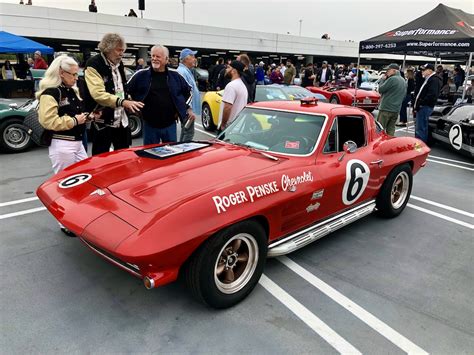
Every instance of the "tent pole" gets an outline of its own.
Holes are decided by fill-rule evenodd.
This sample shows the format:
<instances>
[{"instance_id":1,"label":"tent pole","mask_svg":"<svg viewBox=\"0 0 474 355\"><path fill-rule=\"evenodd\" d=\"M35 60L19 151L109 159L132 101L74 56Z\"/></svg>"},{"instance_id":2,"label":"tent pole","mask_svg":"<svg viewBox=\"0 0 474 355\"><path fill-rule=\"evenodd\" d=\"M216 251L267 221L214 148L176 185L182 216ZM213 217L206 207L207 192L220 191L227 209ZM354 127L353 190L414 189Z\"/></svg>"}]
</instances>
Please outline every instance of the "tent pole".
<instances>
[{"instance_id":1,"label":"tent pole","mask_svg":"<svg viewBox=\"0 0 474 355\"><path fill-rule=\"evenodd\" d=\"M404 55L402 67L402 70L404 73L405 69L406 57L406 53L405 51Z\"/></svg>"},{"instance_id":2,"label":"tent pole","mask_svg":"<svg viewBox=\"0 0 474 355\"><path fill-rule=\"evenodd\" d=\"M356 106L357 99L356 101L357 93L358 86L361 84L357 81L359 80L359 76L360 58L360 51L359 49L357 65L356 78L355 92L353 100L353 106Z\"/></svg>"},{"instance_id":3,"label":"tent pole","mask_svg":"<svg viewBox=\"0 0 474 355\"><path fill-rule=\"evenodd\" d=\"M466 94L468 78L472 61L473 53L474 52L470 52L469 58L468 61L465 72L466 73L465 78L465 80L463 84L463 92L461 100L461 102L463 102Z\"/></svg>"}]
</instances>

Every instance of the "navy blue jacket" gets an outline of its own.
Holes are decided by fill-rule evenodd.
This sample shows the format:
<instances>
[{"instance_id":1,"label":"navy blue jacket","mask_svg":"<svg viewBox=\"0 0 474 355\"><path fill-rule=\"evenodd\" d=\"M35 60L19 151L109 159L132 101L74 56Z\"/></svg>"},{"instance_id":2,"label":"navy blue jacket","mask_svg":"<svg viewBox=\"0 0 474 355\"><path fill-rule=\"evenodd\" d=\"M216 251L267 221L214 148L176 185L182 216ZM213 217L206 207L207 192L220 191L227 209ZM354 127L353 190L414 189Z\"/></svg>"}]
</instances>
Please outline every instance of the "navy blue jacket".
<instances>
[{"instance_id":1,"label":"navy blue jacket","mask_svg":"<svg viewBox=\"0 0 474 355\"><path fill-rule=\"evenodd\" d=\"M173 69L166 67L167 81L171 97L175 106L181 122L184 123L187 119L187 110L190 106L192 99L192 88L187 83L183 76ZM149 68L140 70L134 73L127 83L127 91L131 96L133 100L144 102L144 101L148 94L151 86L152 72L153 68L150 66Z\"/></svg>"}]
</instances>

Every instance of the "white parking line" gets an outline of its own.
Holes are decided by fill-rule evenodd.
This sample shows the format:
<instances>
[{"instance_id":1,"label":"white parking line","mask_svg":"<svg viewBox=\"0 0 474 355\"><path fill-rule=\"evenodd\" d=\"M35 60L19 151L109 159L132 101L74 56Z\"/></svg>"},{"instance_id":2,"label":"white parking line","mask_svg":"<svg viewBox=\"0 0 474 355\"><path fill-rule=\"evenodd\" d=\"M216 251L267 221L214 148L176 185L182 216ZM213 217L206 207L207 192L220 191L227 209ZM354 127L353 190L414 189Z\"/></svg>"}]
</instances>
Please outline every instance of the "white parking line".
<instances>
[{"instance_id":1,"label":"white parking line","mask_svg":"<svg viewBox=\"0 0 474 355\"><path fill-rule=\"evenodd\" d=\"M434 216L451 222L465 227L470 229L474 229L474 225L468 223L463 221L461 221L451 217L443 215L443 214L426 209L409 203L406 205L409 207L420 211Z\"/></svg>"},{"instance_id":2,"label":"white parking line","mask_svg":"<svg viewBox=\"0 0 474 355\"><path fill-rule=\"evenodd\" d=\"M46 210L46 207L38 207L40 208L35 208L21 211L17 212L0 215L0 220L23 215L37 212Z\"/></svg>"},{"instance_id":3,"label":"white parking line","mask_svg":"<svg viewBox=\"0 0 474 355\"><path fill-rule=\"evenodd\" d=\"M287 257L285 256L276 258L282 263L330 298L383 336L401 349L410 354L428 354L426 351L419 347L408 339L383 322L351 300L329 285Z\"/></svg>"},{"instance_id":4,"label":"white parking line","mask_svg":"<svg viewBox=\"0 0 474 355\"><path fill-rule=\"evenodd\" d=\"M431 159L427 159L427 161L439 164L455 167L461 169L462 169L470 171L474 171L474 168L470 168L463 166L461 166L445 162L435 160Z\"/></svg>"},{"instance_id":5,"label":"white parking line","mask_svg":"<svg viewBox=\"0 0 474 355\"><path fill-rule=\"evenodd\" d=\"M259 282L263 287L297 316L315 332L333 347L342 354L360 354L362 353L349 343L315 315L294 298L265 275L263 274Z\"/></svg>"},{"instance_id":6,"label":"white parking line","mask_svg":"<svg viewBox=\"0 0 474 355\"><path fill-rule=\"evenodd\" d=\"M448 161L457 163L472 166L474 166L474 164L462 161L450 159L438 156L435 156L430 154L429 157L434 158L440 160Z\"/></svg>"},{"instance_id":7,"label":"white parking line","mask_svg":"<svg viewBox=\"0 0 474 355\"><path fill-rule=\"evenodd\" d=\"M439 203L426 199L411 195L410 199L413 199L429 204L460 214L473 218L474 218L474 213L471 213L449 206Z\"/></svg>"},{"instance_id":8,"label":"white parking line","mask_svg":"<svg viewBox=\"0 0 474 355\"><path fill-rule=\"evenodd\" d=\"M2 207L17 204L33 201L38 200L38 197L30 197L32 198L28 198L17 200L1 203L0 202L0 207Z\"/></svg>"}]
</instances>

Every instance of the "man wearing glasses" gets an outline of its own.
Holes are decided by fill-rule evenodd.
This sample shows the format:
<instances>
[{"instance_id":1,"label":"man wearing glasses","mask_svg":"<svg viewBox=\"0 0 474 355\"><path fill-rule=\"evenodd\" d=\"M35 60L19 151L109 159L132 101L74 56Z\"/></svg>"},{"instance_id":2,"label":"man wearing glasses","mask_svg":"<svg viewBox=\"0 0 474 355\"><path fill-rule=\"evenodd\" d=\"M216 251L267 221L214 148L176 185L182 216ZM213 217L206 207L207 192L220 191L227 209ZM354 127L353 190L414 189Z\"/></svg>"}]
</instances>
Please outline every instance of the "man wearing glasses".
<instances>
[{"instance_id":1,"label":"man wearing glasses","mask_svg":"<svg viewBox=\"0 0 474 355\"><path fill-rule=\"evenodd\" d=\"M100 119L96 119L92 126L93 141L92 152L93 155L108 152L113 144L114 150L128 148L131 143L131 135L128 118L126 111L136 113L143 107L143 103L126 99L126 95L125 88L126 80L122 58L126 48L126 44L124 39L120 34L114 33L106 33L98 46L100 53L92 57L87 61L85 71L86 91L85 96L87 109L89 112L102 110L102 115Z\"/></svg>"}]
</instances>

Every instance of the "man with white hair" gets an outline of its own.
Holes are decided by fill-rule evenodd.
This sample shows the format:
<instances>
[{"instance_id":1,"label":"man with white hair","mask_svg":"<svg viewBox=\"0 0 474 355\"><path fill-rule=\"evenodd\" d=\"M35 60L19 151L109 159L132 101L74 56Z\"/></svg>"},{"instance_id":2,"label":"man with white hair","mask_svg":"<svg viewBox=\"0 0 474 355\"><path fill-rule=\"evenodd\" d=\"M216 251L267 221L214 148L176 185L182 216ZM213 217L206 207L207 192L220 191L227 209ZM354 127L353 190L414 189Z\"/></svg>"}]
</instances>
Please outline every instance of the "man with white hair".
<instances>
[{"instance_id":1,"label":"man with white hair","mask_svg":"<svg viewBox=\"0 0 474 355\"><path fill-rule=\"evenodd\" d=\"M144 145L166 142L177 142L177 136L176 121L179 120L184 126L188 120L194 120L194 114L190 106L192 99L192 88L181 75L174 69L168 68L169 56L169 51L167 47L160 45L154 45L151 50L151 66L147 69L143 69L136 72L130 79L127 84L128 91L132 98L145 104L142 113L144 121L143 138Z\"/></svg>"},{"instance_id":2,"label":"man with white hair","mask_svg":"<svg viewBox=\"0 0 474 355\"><path fill-rule=\"evenodd\" d=\"M265 74L264 67L264 62L262 61L260 61L258 66L256 70L256 84L259 85L264 85Z\"/></svg>"},{"instance_id":3,"label":"man with white hair","mask_svg":"<svg viewBox=\"0 0 474 355\"><path fill-rule=\"evenodd\" d=\"M34 53L34 62L33 69L46 69L48 68L48 64L46 62L43 58L40 51L39 50Z\"/></svg>"},{"instance_id":4,"label":"man with white hair","mask_svg":"<svg viewBox=\"0 0 474 355\"><path fill-rule=\"evenodd\" d=\"M195 115L201 115L201 102L200 93L193 74L192 70L196 64L196 60L195 56L197 53L197 51L193 51L188 48L184 48L180 53L180 63L176 71L181 74L192 89L192 98L191 107L192 111L185 123L181 125L181 130L180 141L191 141L194 136L194 125Z\"/></svg>"},{"instance_id":5,"label":"man with white hair","mask_svg":"<svg viewBox=\"0 0 474 355\"><path fill-rule=\"evenodd\" d=\"M92 57L87 61L84 73L86 84L85 100L87 112L102 110L102 116L92 124L93 138L92 155L108 152L113 144L114 150L128 148L131 143L131 135L128 118L126 111L134 113L139 111L143 107L143 103L134 101L128 99L125 86L126 80L122 58L127 46L124 39L119 33L106 33L98 46L100 53Z\"/></svg>"}]
</instances>

